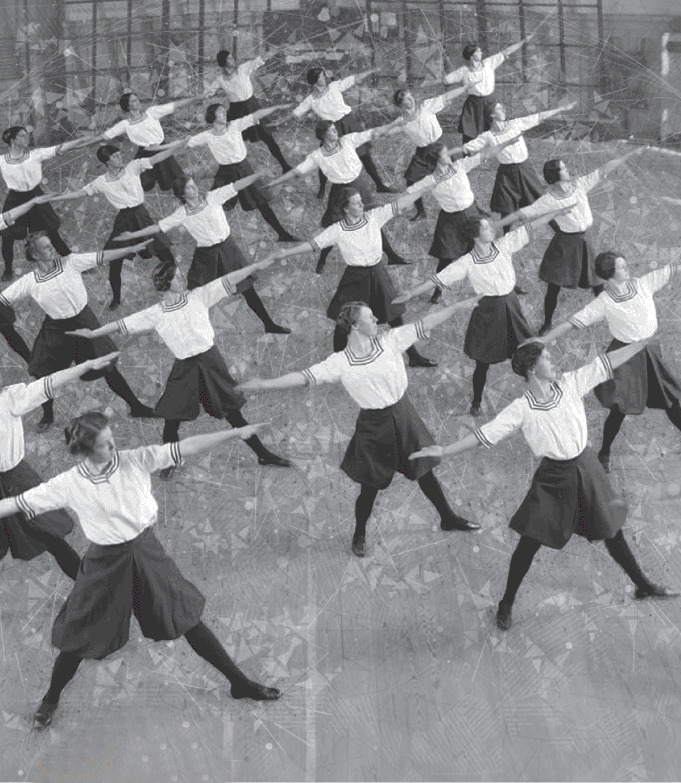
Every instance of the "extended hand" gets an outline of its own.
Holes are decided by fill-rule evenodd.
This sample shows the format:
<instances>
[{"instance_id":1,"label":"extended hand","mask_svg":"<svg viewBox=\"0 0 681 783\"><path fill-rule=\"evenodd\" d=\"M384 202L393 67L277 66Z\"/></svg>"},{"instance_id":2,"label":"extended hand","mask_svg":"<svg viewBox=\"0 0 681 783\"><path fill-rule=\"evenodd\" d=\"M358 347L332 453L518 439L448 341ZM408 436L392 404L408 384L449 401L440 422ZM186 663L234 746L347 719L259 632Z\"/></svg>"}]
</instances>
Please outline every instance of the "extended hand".
<instances>
[{"instance_id":1,"label":"extended hand","mask_svg":"<svg viewBox=\"0 0 681 783\"><path fill-rule=\"evenodd\" d=\"M258 423L254 424L251 424L236 430L239 438L245 441L269 428L270 424L268 423Z\"/></svg>"},{"instance_id":2,"label":"extended hand","mask_svg":"<svg viewBox=\"0 0 681 783\"><path fill-rule=\"evenodd\" d=\"M415 460L421 458L426 458L430 457L435 458L442 458L444 450L442 446L437 445L433 445L420 450L409 455L409 460Z\"/></svg>"},{"instance_id":3,"label":"extended hand","mask_svg":"<svg viewBox=\"0 0 681 783\"><path fill-rule=\"evenodd\" d=\"M99 370L108 366L112 366L119 357L121 352L117 351L91 360L90 359L87 363L91 370Z\"/></svg>"},{"instance_id":4,"label":"extended hand","mask_svg":"<svg viewBox=\"0 0 681 783\"><path fill-rule=\"evenodd\" d=\"M263 380L258 378L254 378L247 381L245 381L235 387L236 391L259 391L265 388Z\"/></svg>"},{"instance_id":5,"label":"extended hand","mask_svg":"<svg viewBox=\"0 0 681 783\"><path fill-rule=\"evenodd\" d=\"M392 300L392 304L402 304L410 301L412 297L410 292L408 291L406 292L400 292L397 297Z\"/></svg>"},{"instance_id":6,"label":"extended hand","mask_svg":"<svg viewBox=\"0 0 681 783\"><path fill-rule=\"evenodd\" d=\"M93 332L94 331L86 328L82 328L84 329L79 329L65 332L66 335L90 339L92 339Z\"/></svg>"}]
</instances>

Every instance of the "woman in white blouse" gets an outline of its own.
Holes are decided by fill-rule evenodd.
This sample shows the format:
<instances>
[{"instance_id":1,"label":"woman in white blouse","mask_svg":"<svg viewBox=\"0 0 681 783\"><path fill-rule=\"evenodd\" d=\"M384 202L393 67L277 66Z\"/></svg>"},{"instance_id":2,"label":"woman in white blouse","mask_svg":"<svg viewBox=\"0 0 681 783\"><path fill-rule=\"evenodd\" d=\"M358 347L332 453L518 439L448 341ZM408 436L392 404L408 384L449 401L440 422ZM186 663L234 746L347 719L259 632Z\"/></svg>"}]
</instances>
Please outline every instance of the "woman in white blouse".
<instances>
[{"instance_id":1,"label":"woman in white blouse","mask_svg":"<svg viewBox=\"0 0 681 783\"><path fill-rule=\"evenodd\" d=\"M361 132L362 128L354 111L345 101L343 93L362 81L378 69L373 69L349 76L339 80L327 81L326 71L318 66L308 70L306 80L311 89L310 94L299 103L292 113L292 117L299 119L309 112L313 112L320 120L326 120L335 123L339 136ZM357 152L367 173L374 182L379 193L392 193L396 191L384 183L371 155L371 143L367 141L358 147ZM317 198L323 198L326 185L326 175L321 168L319 174L320 185Z\"/></svg>"},{"instance_id":2,"label":"woman in white blouse","mask_svg":"<svg viewBox=\"0 0 681 783\"><path fill-rule=\"evenodd\" d=\"M227 118L229 122L258 112L262 107L255 96L252 80L254 73L276 54L280 49L273 48L264 54L238 64L230 51L222 50L218 52L216 59L221 72L208 88L208 94L215 94L219 89L223 91L229 103ZM291 168L268 127L261 122L243 128L242 134L244 141L253 142L262 141L280 165L284 174Z\"/></svg>"},{"instance_id":3,"label":"woman in white blouse","mask_svg":"<svg viewBox=\"0 0 681 783\"><path fill-rule=\"evenodd\" d=\"M125 165L119 148L113 145L104 145L97 150L96 157L106 168L106 172L78 190L50 197L51 201L67 201L101 193L109 203L118 210L109 236L104 246L104 250L116 249L120 243L117 237L125 231L135 231L154 224L145 204L144 192L141 179L145 172L171 157L175 151L185 144L184 140L172 144L166 149L150 158L136 158ZM170 240L163 233L154 237L149 247L140 248L139 257L148 260L155 256L162 261L174 263ZM109 281L114 295L108 309L116 310L121 302L123 257L109 261ZM132 259L134 254L126 257Z\"/></svg>"},{"instance_id":4,"label":"woman in white blouse","mask_svg":"<svg viewBox=\"0 0 681 783\"><path fill-rule=\"evenodd\" d=\"M613 379L595 388L595 393L602 405L610 411L603 428L603 441L597 458L609 474L611 447L627 415L640 415L646 408L663 409L674 427L681 430L681 386L664 362L658 340L652 341L659 327L654 295L676 277L678 264L669 264L637 278L631 277L625 258L619 252L605 251L596 256L595 269L600 279L605 280L605 290L588 305L576 313L565 323L555 328L542 339L547 344L569 332L573 328L583 328L605 319L612 338L606 350L610 352L631 343L643 340L649 341L645 349L615 371Z\"/></svg>"},{"instance_id":5,"label":"woman in white blouse","mask_svg":"<svg viewBox=\"0 0 681 783\"><path fill-rule=\"evenodd\" d=\"M379 491L388 488L396 471L418 484L420 488L439 513L441 530L476 531L480 526L457 515L450 506L439 483L432 471L439 461L428 459L414 463L407 458L417 444L430 445L433 439L425 424L414 408L407 394L408 381L402 353L418 340L426 339L432 329L443 323L458 311L469 307L478 300L470 298L429 314L417 321L379 334L377 316L363 302L349 302L342 307L336 323L347 335L347 348L300 372L295 372L270 380L254 379L240 384L239 389L256 392L287 389L308 385L340 382L361 409L354 433L341 464L341 469L362 488L355 504L355 528L352 540L352 552L360 558L366 554L366 526Z\"/></svg>"},{"instance_id":6,"label":"woman in white blouse","mask_svg":"<svg viewBox=\"0 0 681 783\"><path fill-rule=\"evenodd\" d=\"M443 290L456 282L467 280L481 299L471 316L464 341L464 353L476 362L472 380L473 394L470 414L475 417L480 416L482 397L490 365L503 362L511 357L517 346L533 334L524 316L515 289L516 278L512 256L535 239L534 229L547 223L559 213L555 210L497 240L495 238L498 225L482 215L470 218L461 228L462 235L470 250L455 263L435 274L428 281L418 285L397 297L394 301L398 305L431 290L433 285Z\"/></svg>"},{"instance_id":7,"label":"woman in white blouse","mask_svg":"<svg viewBox=\"0 0 681 783\"><path fill-rule=\"evenodd\" d=\"M13 126L5 130L2 135L2 140L9 148L8 152L0 158L0 172L8 189L8 193L2 208L2 213L7 213L19 206L31 201L33 205L30 209L1 230L2 240L2 255L5 264L2 282L13 279L14 242L25 238L29 232L46 231L57 251L64 256L71 252L59 233L60 220L51 205L42 200L33 200L44 193L40 187L43 177L42 163L68 151L86 146L96 141L95 137L77 139L55 146L30 149L30 135L27 129L22 126Z\"/></svg>"},{"instance_id":8,"label":"woman in white blouse","mask_svg":"<svg viewBox=\"0 0 681 783\"><path fill-rule=\"evenodd\" d=\"M219 167L214 178L211 190L215 190L254 174L254 170L247 158L247 150L243 137L244 131L258 125L261 119L290 104L282 104L229 120L227 108L220 104L210 104L206 110L204 119L211 128L189 138L187 144L190 149L207 146ZM243 211L258 210L267 224L276 232L280 242L296 242L300 240L289 233L282 225L268 202L270 197L254 183L239 190L238 194L223 204L223 208L227 213L233 209L238 201Z\"/></svg>"},{"instance_id":9,"label":"woman in white blouse","mask_svg":"<svg viewBox=\"0 0 681 783\"><path fill-rule=\"evenodd\" d=\"M23 511L27 518L56 509L67 508L75 513L90 544L71 592L53 624L52 643L60 652L55 662L49 688L35 715L35 727L42 730L51 724L63 689L73 679L83 659L101 660L125 646L129 637L131 616L133 612L144 636L156 641L177 639L183 635L193 650L229 679L234 699L278 700L280 691L249 680L230 657L214 634L201 620L206 599L194 585L184 578L153 532L159 509L151 491L151 473L211 450L234 438L250 438L264 426L259 425L187 438L184 442L117 451L108 418L95 410L75 418L64 432L70 453L82 459L75 467L21 494L0 501L0 518Z\"/></svg>"},{"instance_id":10,"label":"woman in white blouse","mask_svg":"<svg viewBox=\"0 0 681 783\"><path fill-rule=\"evenodd\" d=\"M182 205L173 213L152 226L135 232L125 232L118 238L128 240L151 236L181 226L185 227L197 244L187 278L189 291L246 266L247 262L241 251L231 237L231 230L222 207L224 202L235 197L240 189L248 187L260 177L262 173L256 173L231 184L202 194L192 178L182 177L173 182L173 192ZM266 333L289 334L290 329L275 323L253 286L254 278L249 275L237 285L237 292L242 294L251 309L263 323Z\"/></svg>"},{"instance_id":11,"label":"woman in white blouse","mask_svg":"<svg viewBox=\"0 0 681 783\"><path fill-rule=\"evenodd\" d=\"M209 314L210 309L228 296L235 296L238 283L252 273L266 268L273 263L273 259L264 259L188 292L182 270L173 264L158 264L152 276L154 287L162 296L161 302L116 322L107 324L95 330L84 329L72 333L77 336L93 339L116 333L128 335L155 331L174 355L175 359L163 394L155 408L156 415L165 419L163 443L179 441L179 429L182 422L197 419L201 408L212 417L226 420L234 427L242 427L248 424L239 409L245 404L244 396L234 390L236 385L219 350L214 343L214 333ZM256 453L260 465L275 465L281 467L291 467L289 461L273 453L255 435L245 442ZM160 476L166 481L172 474L175 468L165 468Z\"/></svg>"},{"instance_id":12,"label":"woman in white blouse","mask_svg":"<svg viewBox=\"0 0 681 783\"><path fill-rule=\"evenodd\" d=\"M492 420L461 440L448 446L430 446L413 453L409 459L439 458L461 454L480 446L489 448L518 431L522 433L535 458L541 459L528 492L509 524L521 537L511 558L506 590L498 606L496 622L500 630L507 631L512 625L512 607L519 588L541 546L561 550L575 533L591 541L604 540L607 551L636 585L635 598L640 600L651 597L675 597L679 594L652 582L643 574L622 532L628 510L624 501L616 496L604 471L587 442L588 431L583 397L594 387L612 377L612 371L628 361L645 347L645 342L632 344L595 359L578 370L563 374L553 363L549 350L538 340L519 346L513 357L512 370L527 381L527 390Z\"/></svg>"},{"instance_id":13,"label":"woman in white blouse","mask_svg":"<svg viewBox=\"0 0 681 783\"><path fill-rule=\"evenodd\" d=\"M462 143L466 143L491 127L491 117L485 115L485 108L493 106L495 102L495 71L509 56L520 49L534 37L534 32L519 42L485 59L478 43L470 43L465 46L462 53L465 65L443 77L442 81L446 86L462 81L468 96L463 107L457 131L462 134Z\"/></svg>"},{"instance_id":14,"label":"woman in white blouse","mask_svg":"<svg viewBox=\"0 0 681 783\"><path fill-rule=\"evenodd\" d=\"M88 295L82 279L83 272L97 267L108 261L142 249L147 242L135 246L95 253L70 254L64 258L56 252L46 232L37 232L29 237L26 248L26 258L36 264L36 270L22 276L0 293L0 304L10 307L27 298L31 298L46 314L31 353L28 370L33 377L42 378L55 372L113 352L117 346L108 338L89 340L71 336L66 333L79 328L98 328L100 323L88 304ZM85 373L82 377L83 382L103 377L110 389L130 406L130 415L135 418L154 417L153 411L138 399L119 370L114 367ZM49 399L43 405L43 416L37 427L38 432L45 432L54 422L53 400Z\"/></svg>"}]
</instances>

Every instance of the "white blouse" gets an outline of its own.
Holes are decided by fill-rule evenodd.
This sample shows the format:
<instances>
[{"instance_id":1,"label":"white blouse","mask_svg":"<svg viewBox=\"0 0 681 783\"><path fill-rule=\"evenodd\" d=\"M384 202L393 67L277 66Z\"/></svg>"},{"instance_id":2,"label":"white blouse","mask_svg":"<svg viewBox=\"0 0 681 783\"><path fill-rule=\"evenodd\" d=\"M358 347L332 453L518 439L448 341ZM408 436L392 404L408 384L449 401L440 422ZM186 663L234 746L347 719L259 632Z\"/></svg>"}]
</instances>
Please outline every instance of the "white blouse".
<instances>
[{"instance_id":1,"label":"white blouse","mask_svg":"<svg viewBox=\"0 0 681 783\"><path fill-rule=\"evenodd\" d=\"M485 147L499 145L519 135L524 131L537 126L540 122L538 113L524 117L506 121L503 130L497 131L493 129L484 132L471 141L464 145L466 150L469 154L482 151ZM501 164L515 164L525 162L528 158L528 150L524 139L521 134L516 142L507 146L497 154L497 158Z\"/></svg>"},{"instance_id":2,"label":"white blouse","mask_svg":"<svg viewBox=\"0 0 681 783\"><path fill-rule=\"evenodd\" d=\"M29 150L20 158L14 160L8 153L0 158L0 171L8 189L21 192L26 192L34 189L41 183L43 176L41 163L58 155L59 145L48 147Z\"/></svg>"},{"instance_id":3,"label":"white blouse","mask_svg":"<svg viewBox=\"0 0 681 783\"><path fill-rule=\"evenodd\" d=\"M135 538L156 522L158 507L151 491L151 472L181 464L180 442L174 442L163 445L154 445L116 452L112 461L103 474L92 475L84 462L17 496L17 503L28 519L51 510L67 508L76 513L84 533L89 541L103 546L120 544Z\"/></svg>"},{"instance_id":4,"label":"white blouse","mask_svg":"<svg viewBox=\"0 0 681 783\"><path fill-rule=\"evenodd\" d=\"M406 191L411 193L436 183L431 193L437 200L442 210L449 213L458 212L466 209L474 203L475 199L467 174L482 163L482 155L476 155L472 157L454 161L442 172L437 168L433 174L427 176L418 183L409 187Z\"/></svg>"},{"instance_id":5,"label":"white blouse","mask_svg":"<svg viewBox=\"0 0 681 783\"><path fill-rule=\"evenodd\" d=\"M372 135L372 130L347 134L339 138L335 147L329 151L322 146L316 149L294 168L301 175L309 174L319 167L332 184L348 184L359 177L363 169L363 165L355 149L370 140Z\"/></svg>"},{"instance_id":6,"label":"white blouse","mask_svg":"<svg viewBox=\"0 0 681 783\"><path fill-rule=\"evenodd\" d=\"M310 110L323 120L338 121L350 113L352 109L345 102L341 93L355 85L355 76L350 76L341 80L329 82L325 92L320 96L312 93L302 100L298 106L292 110L292 114L297 117L302 117Z\"/></svg>"},{"instance_id":7,"label":"white blouse","mask_svg":"<svg viewBox=\"0 0 681 783\"><path fill-rule=\"evenodd\" d=\"M175 106L174 102L162 105L153 105L147 108L139 119L126 118L118 122L102 134L104 138L110 140L125 133L131 142L141 147L163 144L164 134L160 121L163 116L173 113Z\"/></svg>"},{"instance_id":8,"label":"white blouse","mask_svg":"<svg viewBox=\"0 0 681 783\"><path fill-rule=\"evenodd\" d=\"M402 127L407 136L419 147L424 147L437 141L442 135L442 129L436 115L445 108L446 103L442 95L431 99L424 100L418 108L414 117L406 122Z\"/></svg>"},{"instance_id":9,"label":"white blouse","mask_svg":"<svg viewBox=\"0 0 681 783\"><path fill-rule=\"evenodd\" d=\"M476 248L447 266L444 270L431 276L431 281L441 290L467 278L470 284L478 296L503 296L508 294L514 289L516 278L512 260L512 255L534 239L534 232L530 226L522 226L491 243L490 255L482 256Z\"/></svg>"},{"instance_id":10,"label":"white blouse","mask_svg":"<svg viewBox=\"0 0 681 783\"><path fill-rule=\"evenodd\" d=\"M252 81L252 76L255 71L264 64L264 60L259 56L251 60L247 61L238 65L235 72L231 76L227 76L224 72L220 73L208 88L212 95L221 88L230 102L242 102L247 100L253 96L254 92Z\"/></svg>"},{"instance_id":11,"label":"white blouse","mask_svg":"<svg viewBox=\"0 0 681 783\"><path fill-rule=\"evenodd\" d=\"M127 164L119 176L115 178L111 177L108 172L98 177L84 186L85 193L91 196L97 193L101 193L111 205L120 210L135 207L144 203L144 192L140 177L142 172L153 168L153 164L148 159L136 159Z\"/></svg>"},{"instance_id":12,"label":"white blouse","mask_svg":"<svg viewBox=\"0 0 681 783\"><path fill-rule=\"evenodd\" d=\"M198 207L193 208L183 205L170 215L160 220L158 224L162 231L166 232L175 227L184 226L196 242L198 247L209 247L222 242L230 236L230 227L221 205L238 194L232 183L223 187L207 192L204 200Z\"/></svg>"},{"instance_id":13,"label":"white blouse","mask_svg":"<svg viewBox=\"0 0 681 783\"><path fill-rule=\"evenodd\" d=\"M237 119L229 121L224 133L216 134L213 129L206 130L189 139L187 146L191 148L202 146L207 146L215 159L221 165L227 165L241 162L246 159L248 152L242 136L242 131L256 124L252 114Z\"/></svg>"},{"instance_id":14,"label":"white blouse","mask_svg":"<svg viewBox=\"0 0 681 783\"><path fill-rule=\"evenodd\" d=\"M3 388L0 392L0 431L2 435L0 439L0 473L8 471L15 467L24 459L25 453L24 435L22 417L49 399L57 397L50 375L41 379L28 384L16 384Z\"/></svg>"},{"instance_id":15,"label":"white blouse","mask_svg":"<svg viewBox=\"0 0 681 783\"><path fill-rule=\"evenodd\" d=\"M600 170L596 169L588 174L570 181L568 191L564 192L556 187L552 187L535 202L519 211L525 218L530 220L548 212L558 210L568 206L573 206L572 211L553 218L564 233L577 233L585 231L593 225L593 217L590 207L588 195L590 190L601 180Z\"/></svg>"},{"instance_id":16,"label":"white blouse","mask_svg":"<svg viewBox=\"0 0 681 783\"><path fill-rule=\"evenodd\" d=\"M669 264L638 278L633 278L627 281L622 292L617 293L606 286L603 292L585 307L570 318L568 322L579 329L605 319L612 336L623 343L630 343L649 338L656 333L658 326L657 314L653 296L675 276L677 271L677 264Z\"/></svg>"},{"instance_id":17,"label":"white blouse","mask_svg":"<svg viewBox=\"0 0 681 783\"><path fill-rule=\"evenodd\" d=\"M347 266L364 267L370 267L378 264L381 260L383 252L382 248L381 227L392 218L401 214L396 201L363 213L363 217L357 224L351 225L344 220L335 223L308 242L314 250L318 251L325 247L337 246Z\"/></svg>"},{"instance_id":18,"label":"white blouse","mask_svg":"<svg viewBox=\"0 0 681 783\"><path fill-rule=\"evenodd\" d=\"M444 77L444 83L450 85L455 83L462 82L469 94L483 97L491 95L495 90L495 69L500 66L505 59L504 52L500 52L482 60L480 69L472 70L466 65L456 70Z\"/></svg>"},{"instance_id":19,"label":"white blouse","mask_svg":"<svg viewBox=\"0 0 681 783\"><path fill-rule=\"evenodd\" d=\"M356 357L348 347L343 351L335 353L322 362L311 366L302 372L308 385L340 382L356 403L363 409L383 409L396 403L403 397L408 385L408 380L402 353L417 340L426 340L430 334L424 331L422 320L386 331L371 340L371 353L364 357Z\"/></svg>"},{"instance_id":20,"label":"white blouse","mask_svg":"<svg viewBox=\"0 0 681 783\"><path fill-rule=\"evenodd\" d=\"M82 273L103 264L104 254L100 252L93 253L73 254L65 257L57 256L53 270L43 275L39 268L24 275L0 293L0 302L10 306L25 298L31 297L47 315L56 320L71 318L81 312L87 304L88 300L87 292L82 279Z\"/></svg>"},{"instance_id":21,"label":"white blouse","mask_svg":"<svg viewBox=\"0 0 681 783\"><path fill-rule=\"evenodd\" d=\"M184 292L179 302L169 306L163 301L118 321L117 326L120 332L125 335L154 330L177 359L184 359L204 353L214 345L214 332L209 315L209 309L228 295L236 295L236 289L230 283L227 277L223 276L210 283L188 292Z\"/></svg>"},{"instance_id":22,"label":"white blouse","mask_svg":"<svg viewBox=\"0 0 681 783\"><path fill-rule=\"evenodd\" d=\"M583 452L587 444L587 422L583 398L595 386L612 378L612 368L607 355L602 355L576 371L565 373L560 380L551 384L551 397L547 402L538 401L528 389L523 396L517 399L508 406L494 419L476 430L475 434L481 444L489 448L520 429L535 458L547 457L555 460L568 460L576 457Z\"/></svg>"}]
</instances>

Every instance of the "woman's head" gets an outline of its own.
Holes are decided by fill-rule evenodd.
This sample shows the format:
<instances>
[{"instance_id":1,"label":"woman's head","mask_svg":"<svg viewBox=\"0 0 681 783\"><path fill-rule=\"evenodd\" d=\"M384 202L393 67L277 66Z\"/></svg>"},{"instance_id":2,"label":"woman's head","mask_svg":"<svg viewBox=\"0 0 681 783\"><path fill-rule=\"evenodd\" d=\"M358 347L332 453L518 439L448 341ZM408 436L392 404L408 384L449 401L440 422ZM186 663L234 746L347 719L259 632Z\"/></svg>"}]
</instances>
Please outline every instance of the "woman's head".
<instances>
[{"instance_id":1,"label":"woman's head","mask_svg":"<svg viewBox=\"0 0 681 783\"><path fill-rule=\"evenodd\" d=\"M336 324L345 334L349 336L353 330L367 337L372 337L376 335L378 328L378 320L374 315L371 309L363 302L353 301L343 305L336 320Z\"/></svg>"},{"instance_id":2,"label":"woman's head","mask_svg":"<svg viewBox=\"0 0 681 783\"><path fill-rule=\"evenodd\" d=\"M46 231L39 231L29 235L25 247L25 255L28 260L34 263L41 261L50 261L56 253L48 234Z\"/></svg>"},{"instance_id":3,"label":"woman's head","mask_svg":"<svg viewBox=\"0 0 681 783\"><path fill-rule=\"evenodd\" d=\"M546 182L550 185L554 184L561 180L561 175L563 171L568 172L562 160L556 159L552 159L547 161L546 161L543 167L543 175Z\"/></svg>"},{"instance_id":4,"label":"woman's head","mask_svg":"<svg viewBox=\"0 0 681 783\"><path fill-rule=\"evenodd\" d=\"M207 124L212 125L215 121L219 114L224 115L220 118L224 121L226 118L226 111L224 107L221 103L215 103L208 106L205 112L205 120Z\"/></svg>"},{"instance_id":5,"label":"woman's head","mask_svg":"<svg viewBox=\"0 0 681 783\"><path fill-rule=\"evenodd\" d=\"M404 108L413 108L414 100L410 91L404 88L396 89L393 95L393 101L394 105L401 109Z\"/></svg>"},{"instance_id":6,"label":"woman's head","mask_svg":"<svg viewBox=\"0 0 681 783\"><path fill-rule=\"evenodd\" d=\"M317 67L313 67L308 70L306 76L306 80L309 86L316 86L320 81L320 77L322 78L325 84L325 72L323 68Z\"/></svg>"},{"instance_id":7,"label":"woman's head","mask_svg":"<svg viewBox=\"0 0 681 783\"><path fill-rule=\"evenodd\" d=\"M119 105L122 110L127 113L140 108L140 103L137 95L133 92L126 92L121 95L119 99Z\"/></svg>"},{"instance_id":8,"label":"woman's head","mask_svg":"<svg viewBox=\"0 0 681 783\"><path fill-rule=\"evenodd\" d=\"M466 252L470 252L475 245L475 241L479 239L485 242L493 241L495 234L494 228L490 224L489 216L482 212L479 216L469 217L460 229L460 234L464 244L467 248Z\"/></svg>"},{"instance_id":9,"label":"woman's head","mask_svg":"<svg viewBox=\"0 0 681 783\"><path fill-rule=\"evenodd\" d=\"M236 64L235 60L231 51L227 50L222 50L218 52L216 57L217 63L220 68L234 68Z\"/></svg>"},{"instance_id":10,"label":"woman's head","mask_svg":"<svg viewBox=\"0 0 681 783\"><path fill-rule=\"evenodd\" d=\"M615 279L618 283L629 279L629 274L627 264L623 254L615 251L606 251L598 254L595 260L595 269L597 276L603 280Z\"/></svg>"},{"instance_id":11,"label":"woman's head","mask_svg":"<svg viewBox=\"0 0 681 783\"><path fill-rule=\"evenodd\" d=\"M107 416L97 411L89 411L73 419L64 431L65 439L69 452L74 456L86 457L97 463L104 463L109 461L113 458L115 451L115 445Z\"/></svg>"},{"instance_id":12,"label":"woman's head","mask_svg":"<svg viewBox=\"0 0 681 783\"><path fill-rule=\"evenodd\" d=\"M335 123L330 120L320 120L315 127L315 136L320 142L329 141L335 143L338 139L338 132Z\"/></svg>"},{"instance_id":13,"label":"woman's head","mask_svg":"<svg viewBox=\"0 0 681 783\"><path fill-rule=\"evenodd\" d=\"M462 52L462 56L465 61L469 63L473 60L477 60L481 59L482 52L480 46L476 43L468 43L464 48Z\"/></svg>"},{"instance_id":14,"label":"woman's head","mask_svg":"<svg viewBox=\"0 0 681 783\"><path fill-rule=\"evenodd\" d=\"M30 138L28 131L24 126L17 126L8 127L2 134L2 139L5 144L9 146L15 141L20 142L25 141L25 145L28 145Z\"/></svg>"},{"instance_id":15,"label":"woman's head","mask_svg":"<svg viewBox=\"0 0 681 783\"><path fill-rule=\"evenodd\" d=\"M161 262L154 269L152 273L152 281L155 288L159 293L164 293L174 287L179 287L183 280L182 273L179 267L175 263Z\"/></svg>"},{"instance_id":16,"label":"woman's head","mask_svg":"<svg viewBox=\"0 0 681 783\"><path fill-rule=\"evenodd\" d=\"M525 380L529 380L530 374L535 368L545 350L545 345L541 342L536 340L527 342L519 346L513 354L511 362L512 369L515 374L522 376Z\"/></svg>"},{"instance_id":17,"label":"woman's head","mask_svg":"<svg viewBox=\"0 0 681 783\"><path fill-rule=\"evenodd\" d=\"M355 188L347 187L341 190L338 195L338 207L343 217L360 217L363 213L363 203L361 195Z\"/></svg>"},{"instance_id":18,"label":"woman's head","mask_svg":"<svg viewBox=\"0 0 681 783\"><path fill-rule=\"evenodd\" d=\"M99 161L105 165L107 165L113 156L120 153L120 148L114 145L107 144L102 146L97 150L96 155Z\"/></svg>"},{"instance_id":19,"label":"woman's head","mask_svg":"<svg viewBox=\"0 0 681 783\"><path fill-rule=\"evenodd\" d=\"M188 177L183 175L174 180L172 186L173 193L180 202L185 204L189 198L190 200L199 194L199 192L195 182L192 177Z\"/></svg>"}]
</instances>

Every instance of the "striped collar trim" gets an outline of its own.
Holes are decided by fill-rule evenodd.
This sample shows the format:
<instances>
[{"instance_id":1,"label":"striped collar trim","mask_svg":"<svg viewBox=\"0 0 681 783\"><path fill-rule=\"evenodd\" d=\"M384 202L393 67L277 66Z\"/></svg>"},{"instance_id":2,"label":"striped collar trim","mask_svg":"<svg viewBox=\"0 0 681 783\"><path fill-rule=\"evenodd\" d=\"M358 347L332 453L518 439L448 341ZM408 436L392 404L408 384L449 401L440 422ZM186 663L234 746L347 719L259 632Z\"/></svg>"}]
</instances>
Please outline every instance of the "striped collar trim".
<instances>
[{"instance_id":1,"label":"striped collar trim","mask_svg":"<svg viewBox=\"0 0 681 783\"><path fill-rule=\"evenodd\" d=\"M366 356L358 357L353 354L348 345L344 352L349 364L354 366L371 364L385 351L377 338L372 338L371 343L371 352Z\"/></svg>"},{"instance_id":2,"label":"striped collar trim","mask_svg":"<svg viewBox=\"0 0 681 783\"><path fill-rule=\"evenodd\" d=\"M437 182L441 182L450 179L456 175L457 171L453 164L449 164L442 174L438 174L437 169L434 173L434 177Z\"/></svg>"},{"instance_id":3,"label":"striped collar trim","mask_svg":"<svg viewBox=\"0 0 681 783\"><path fill-rule=\"evenodd\" d=\"M483 257L474 247L470 254L472 259L475 264L487 264L492 262L496 259L499 254L499 250L493 241L491 244L491 249L489 255Z\"/></svg>"},{"instance_id":4,"label":"striped collar trim","mask_svg":"<svg viewBox=\"0 0 681 783\"><path fill-rule=\"evenodd\" d=\"M98 484L108 482L113 474L120 468L120 459L117 451L114 456L111 462L103 473L95 474L91 473L85 462L79 463L77 467L80 475L84 478L88 480L93 484Z\"/></svg>"},{"instance_id":5,"label":"striped collar trim","mask_svg":"<svg viewBox=\"0 0 681 783\"><path fill-rule=\"evenodd\" d=\"M359 230L363 228L368 224L368 220L365 213L362 218L358 223L351 225L344 220L343 219L340 223L343 231L354 231Z\"/></svg>"},{"instance_id":6,"label":"striped collar trim","mask_svg":"<svg viewBox=\"0 0 681 783\"><path fill-rule=\"evenodd\" d=\"M191 208L185 205L185 212L187 216L192 216L197 214L201 212L209 203L204 198L203 201L199 203L195 208Z\"/></svg>"},{"instance_id":7,"label":"striped collar trim","mask_svg":"<svg viewBox=\"0 0 681 783\"><path fill-rule=\"evenodd\" d=\"M341 146L338 141L335 146L329 150L322 146L322 155L325 157L333 156L341 151Z\"/></svg>"},{"instance_id":8,"label":"striped collar trim","mask_svg":"<svg viewBox=\"0 0 681 783\"><path fill-rule=\"evenodd\" d=\"M176 303L169 305L164 301L161 301L161 307L164 312L171 312L176 311L183 308L189 304L189 299L186 291L183 292L181 297Z\"/></svg>"},{"instance_id":9,"label":"striped collar trim","mask_svg":"<svg viewBox=\"0 0 681 783\"><path fill-rule=\"evenodd\" d=\"M638 292L635 281L629 280L621 293L616 292L609 287L605 289L612 300L618 303L621 303L635 298Z\"/></svg>"},{"instance_id":10,"label":"striped collar trim","mask_svg":"<svg viewBox=\"0 0 681 783\"><path fill-rule=\"evenodd\" d=\"M43 283L53 279L63 273L64 269L62 258L58 256L55 260L55 268L51 271L45 274L41 274L38 268L34 272L36 283Z\"/></svg>"},{"instance_id":11,"label":"striped collar trim","mask_svg":"<svg viewBox=\"0 0 681 783\"><path fill-rule=\"evenodd\" d=\"M148 119L146 111L147 110L143 111L140 117L138 118L128 118L128 122L130 125L134 125L139 124L145 120Z\"/></svg>"},{"instance_id":12,"label":"striped collar trim","mask_svg":"<svg viewBox=\"0 0 681 783\"><path fill-rule=\"evenodd\" d=\"M532 393L529 389L525 392L525 397L527 398L530 408L534 410L548 411L557 407L563 396L563 392L558 383L554 381L551 384L551 397L546 401L539 401Z\"/></svg>"},{"instance_id":13,"label":"striped collar trim","mask_svg":"<svg viewBox=\"0 0 681 783\"><path fill-rule=\"evenodd\" d=\"M27 150L20 158L11 158L9 152L5 154L5 160L7 164L12 165L22 164L26 162L31 156L31 151Z\"/></svg>"},{"instance_id":14,"label":"striped collar trim","mask_svg":"<svg viewBox=\"0 0 681 783\"><path fill-rule=\"evenodd\" d=\"M576 184L573 182L571 182L566 192L559 188L551 188L551 195L557 200L562 200L567 199L575 195L577 190Z\"/></svg>"}]
</instances>

